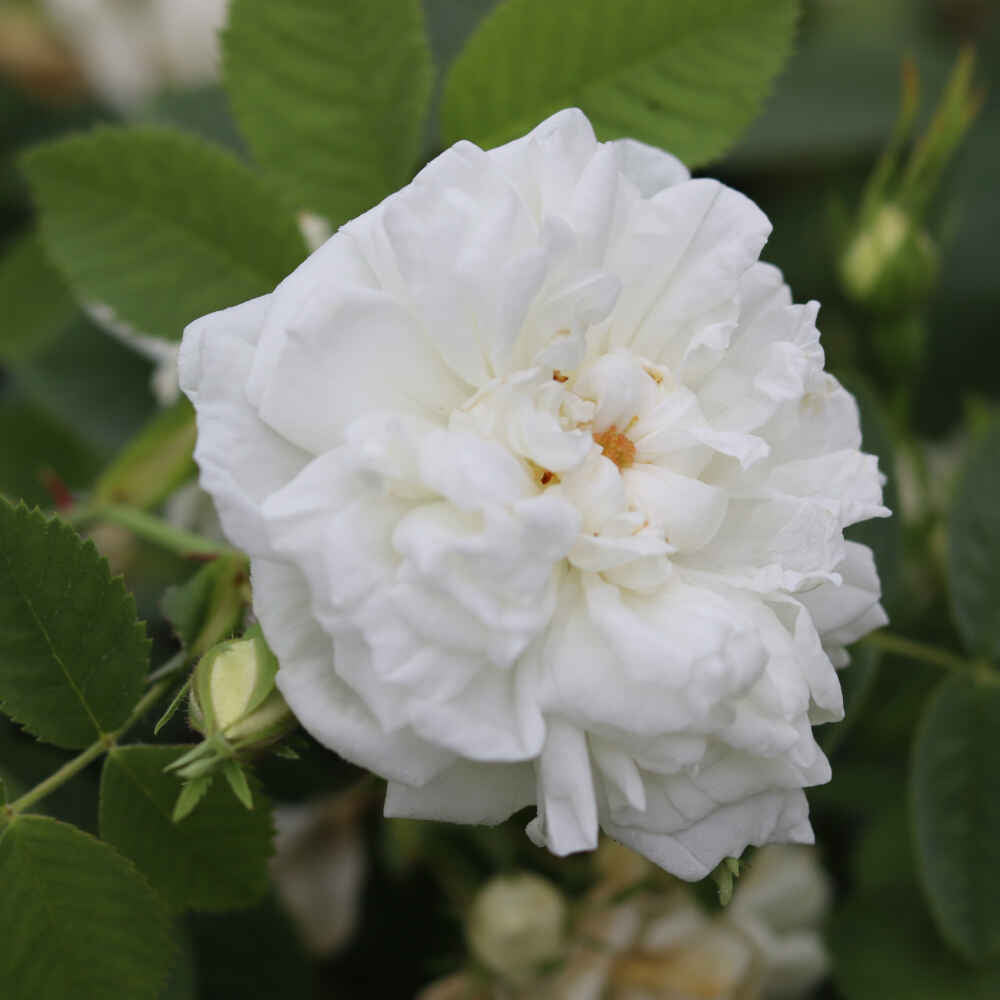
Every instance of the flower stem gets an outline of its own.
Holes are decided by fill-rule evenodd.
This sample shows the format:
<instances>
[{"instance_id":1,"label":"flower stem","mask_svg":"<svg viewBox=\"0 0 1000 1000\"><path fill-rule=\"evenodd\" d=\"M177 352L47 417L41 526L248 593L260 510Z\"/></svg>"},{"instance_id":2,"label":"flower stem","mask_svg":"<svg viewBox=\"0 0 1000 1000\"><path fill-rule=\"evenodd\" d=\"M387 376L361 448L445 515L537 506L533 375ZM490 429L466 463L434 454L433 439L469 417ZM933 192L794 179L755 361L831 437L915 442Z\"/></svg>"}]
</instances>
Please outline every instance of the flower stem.
<instances>
[{"instance_id":1,"label":"flower stem","mask_svg":"<svg viewBox=\"0 0 1000 1000\"><path fill-rule=\"evenodd\" d=\"M0 823L9 822L20 813L56 790L117 744L118 740L132 728L170 687L170 680L164 680L151 688L135 706L125 722L114 732L101 734L96 741L49 776L12 802L0 807Z\"/></svg>"},{"instance_id":2,"label":"flower stem","mask_svg":"<svg viewBox=\"0 0 1000 1000\"><path fill-rule=\"evenodd\" d=\"M120 505L85 506L65 512L64 519L76 526L93 521L117 523L129 529L138 537L184 556L215 556L233 553L233 549L227 545L175 526L163 519L132 507Z\"/></svg>"},{"instance_id":3,"label":"flower stem","mask_svg":"<svg viewBox=\"0 0 1000 1000\"><path fill-rule=\"evenodd\" d=\"M936 646L899 636L887 631L877 631L867 636L861 643L876 649L940 667L951 671L970 672L975 664L961 656Z\"/></svg>"},{"instance_id":4,"label":"flower stem","mask_svg":"<svg viewBox=\"0 0 1000 1000\"><path fill-rule=\"evenodd\" d=\"M159 681L172 679L189 665L190 657L186 650L181 650L150 674L146 680L147 686Z\"/></svg>"}]
</instances>

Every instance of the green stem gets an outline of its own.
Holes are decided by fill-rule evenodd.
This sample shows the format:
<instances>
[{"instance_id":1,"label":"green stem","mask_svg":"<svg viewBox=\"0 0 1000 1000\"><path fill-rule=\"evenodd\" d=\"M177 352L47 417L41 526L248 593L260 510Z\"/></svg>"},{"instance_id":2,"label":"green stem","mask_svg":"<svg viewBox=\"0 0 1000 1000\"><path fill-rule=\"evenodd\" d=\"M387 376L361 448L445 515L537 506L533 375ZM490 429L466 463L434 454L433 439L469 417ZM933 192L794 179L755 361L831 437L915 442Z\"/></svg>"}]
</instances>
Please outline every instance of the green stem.
<instances>
[{"instance_id":1,"label":"green stem","mask_svg":"<svg viewBox=\"0 0 1000 1000\"><path fill-rule=\"evenodd\" d=\"M138 537L184 556L217 556L233 553L233 549L225 543L212 540L173 525L165 520L132 507L117 505L100 505L92 507L86 506L66 512L62 517L75 526L94 521L117 523L129 529Z\"/></svg>"},{"instance_id":2,"label":"green stem","mask_svg":"<svg viewBox=\"0 0 1000 1000\"><path fill-rule=\"evenodd\" d=\"M13 819L17 814L50 794L85 768L106 751L107 747L102 740L98 740L77 756L68 761L56 771L17 799L0 809L0 818L7 820Z\"/></svg>"},{"instance_id":3,"label":"green stem","mask_svg":"<svg viewBox=\"0 0 1000 1000\"><path fill-rule=\"evenodd\" d=\"M861 643L879 650L937 666L953 671L966 672L973 670L974 664L959 655L932 645L902 637L886 631L877 631L867 636Z\"/></svg>"},{"instance_id":4,"label":"green stem","mask_svg":"<svg viewBox=\"0 0 1000 1000\"><path fill-rule=\"evenodd\" d=\"M146 680L147 686L163 680L172 679L189 665L190 658L186 650L181 650L150 674Z\"/></svg>"},{"instance_id":5,"label":"green stem","mask_svg":"<svg viewBox=\"0 0 1000 1000\"><path fill-rule=\"evenodd\" d=\"M170 680L165 680L150 689L136 705L124 723L115 731L103 734L92 744L45 779L12 802L0 807L0 822L8 822L23 811L49 795L113 747L145 714L170 687Z\"/></svg>"}]
</instances>

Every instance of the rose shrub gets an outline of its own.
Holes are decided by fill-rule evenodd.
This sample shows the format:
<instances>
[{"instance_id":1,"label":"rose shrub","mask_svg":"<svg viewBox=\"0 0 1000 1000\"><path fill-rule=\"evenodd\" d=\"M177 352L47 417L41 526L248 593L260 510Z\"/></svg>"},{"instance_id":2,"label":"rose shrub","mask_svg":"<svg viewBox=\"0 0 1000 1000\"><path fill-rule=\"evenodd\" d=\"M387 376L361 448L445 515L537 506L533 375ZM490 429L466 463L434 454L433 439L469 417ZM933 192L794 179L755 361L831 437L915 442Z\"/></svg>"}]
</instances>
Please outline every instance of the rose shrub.
<instances>
[{"instance_id":1,"label":"rose shrub","mask_svg":"<svg viewBox=\"0 0 1000 1000\"><path fill-rule=\"evenodd\" d=\"M388 779L387 815L495 824L525 806L538 805L528 833L559 855L596 846L599 827L684 879L698 879L749 844L811 841L804 787L827 781L831 772L810 728L843 714L836 668L847 662L844 646L885 622L871 552L842 536L850 523L885 514L876 459L862 453L856 402L823 367L814 303L795 306L778 270L757 260L771 225L749 200L714 180L691 179L679 160L633 141L599 143L581 111L557 113L523 138L488 152L462 141L431 162L409 185L339 231L269 295L202 318L184 332L180 383L198 410L200 474L233 543L251 553L255 611L280 662L278 686L305 728L322 743Z\"/></svg>"}]
</instances>

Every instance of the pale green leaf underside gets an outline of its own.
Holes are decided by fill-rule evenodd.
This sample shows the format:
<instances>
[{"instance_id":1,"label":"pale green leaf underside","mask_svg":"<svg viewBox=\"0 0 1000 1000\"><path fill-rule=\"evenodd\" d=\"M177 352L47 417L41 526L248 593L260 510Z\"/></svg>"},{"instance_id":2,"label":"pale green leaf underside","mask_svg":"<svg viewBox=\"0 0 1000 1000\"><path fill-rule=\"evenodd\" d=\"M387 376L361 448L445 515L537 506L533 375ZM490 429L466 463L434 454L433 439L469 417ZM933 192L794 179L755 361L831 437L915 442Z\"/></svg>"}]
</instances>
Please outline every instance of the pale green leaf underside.
<instances>
[{"instance_id":1,"label":"pale green leaf underside","mask_svg":"<svg viewBox=\"0 0 1000 1000\"><path fill-rule=\"evenodd\" d=\"M259 790L253 797L254 807L250 812L238 801L224 780L215 780L191 813L177 824L173 821L174 808L182 786L176 776L163 770L189 747L133 746L118 748L110 754L103 769L100 800L100 827L102 836L131 860L174 907L219 911L252 905L267 888L267 862L273 845L270 808Z\"/></svg>"},{"instance_id":2,"label":"pale green leaf underside","mask_svg":"<svg viewBox=\"0 0 1000 1000\"><path fill-rule=\"evenodd\" d=\"M23 165L41 213L42 234L51 257L83 301L107 303L121 319L142 332L178 341L186 324L204 314L270 292L307 254L293 214L276 191L231 155L203 141L169 129L144 127L126 129L104 128L39 147L25 156Z\"/></svg>"},{"instance_id":3,"label":"pale green leaf underside","mask_svg":"<svg viewBox=\"0 0 1000 1000\"><path fill-rule=\"evenodd\" d=\"M277 5L270 0L234 0L223 40L224 75L234 114L259 164L279 178L299 208L318 213L336 225L356 216L410 180L419 153L432 82L432 66L419 0L288 0Z\"/></svg>"},{"instance_id":4,"label":"pale green leaf underside","mask_svg":"<svg viewBox=\"0 0 1000 1000\"><path fill-rule=\"evenodd\" d=\"M443 131L448 142L468 138L487 148L524 134L541 120L563 107L578 106L589 116L600 139L631 137L668 150L693 167L714 159L732 144L752 119L789 53L798 9L797 0L673 0L669 2L585 0L506 0L483 22L453 66L446 84L443 108Z\"/></svg>"},{"instance_id":5,"label":"pale green leaf underside","mask_svg":"<svg viewBox=\"0 0 1000 1000\"><path fill-rule=\"evenodd\" d=\"M132 866L109 846L67 824L39 816L18 817L0 836L0 928L0 989L5 1000L156 1000L163 986L174 958L166 907Z\"/></svg>"},{"instance_id":6,"label":"pale green leaf underside","mask_svg":"<svg viewBox=\"0 0 1000 1000\"><path fill-rule=\"evenodd\" d=\"M107 563L90 541L85 541L65 523L0 499L0 709L42 740L66 748L81 748L122 725L141 695L148 662L149 645L143 626L137 621L135 603L119 578L112 578Z\"/></svg>"},{"instance_id":7,"label":"pale green leaf underside","mask_svg":"<svg viewBox=\"0 0 1000 1000\"><path fill-rule=\"evenodd\" d=\"M1000 767L1000 688L957 676L947 679L928 706L915 743L912 776L912 799L918 864L935 918L945 937L969 959L980 962L1000 956L1000 798L996 793L996 780Z\"/></svg>"},{"instance_id":8,"label":"pale green leaf underside","mask_svg":"<svg viewBox=\"0 0 1000 1000\"><path fill-rule=\"evenodd\" d=\"M970 652L1000 660L1000 421L974 449L966 465L952 509L949 530L949 581L956 622Z\"/></svg>"}]
</instances>

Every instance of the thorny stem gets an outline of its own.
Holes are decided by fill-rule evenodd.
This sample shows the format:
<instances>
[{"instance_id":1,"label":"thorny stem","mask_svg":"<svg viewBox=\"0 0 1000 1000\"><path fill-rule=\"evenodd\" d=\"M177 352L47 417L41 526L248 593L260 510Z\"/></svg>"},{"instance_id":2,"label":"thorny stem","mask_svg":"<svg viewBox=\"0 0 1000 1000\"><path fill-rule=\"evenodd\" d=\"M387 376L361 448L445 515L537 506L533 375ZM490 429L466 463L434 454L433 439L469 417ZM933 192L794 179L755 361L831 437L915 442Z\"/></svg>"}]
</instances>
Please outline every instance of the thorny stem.
<instances>
[{"instance_id":1,"label":"thorny stem","mask_svg":"<svg viewBox=\"0 0 1000 1000\"><path fill-rule=\"evenodd\" d=\"M114 732L101 734L96 741L45 779L12 802L0 807L0 824L11 821L20 813L50 794L88 766L92 762L114 747L119 739L127 733L163 695L171 685L170 680L166 679L151 688L135 706L126 721Z\"/></svg>"}]
</instances>

